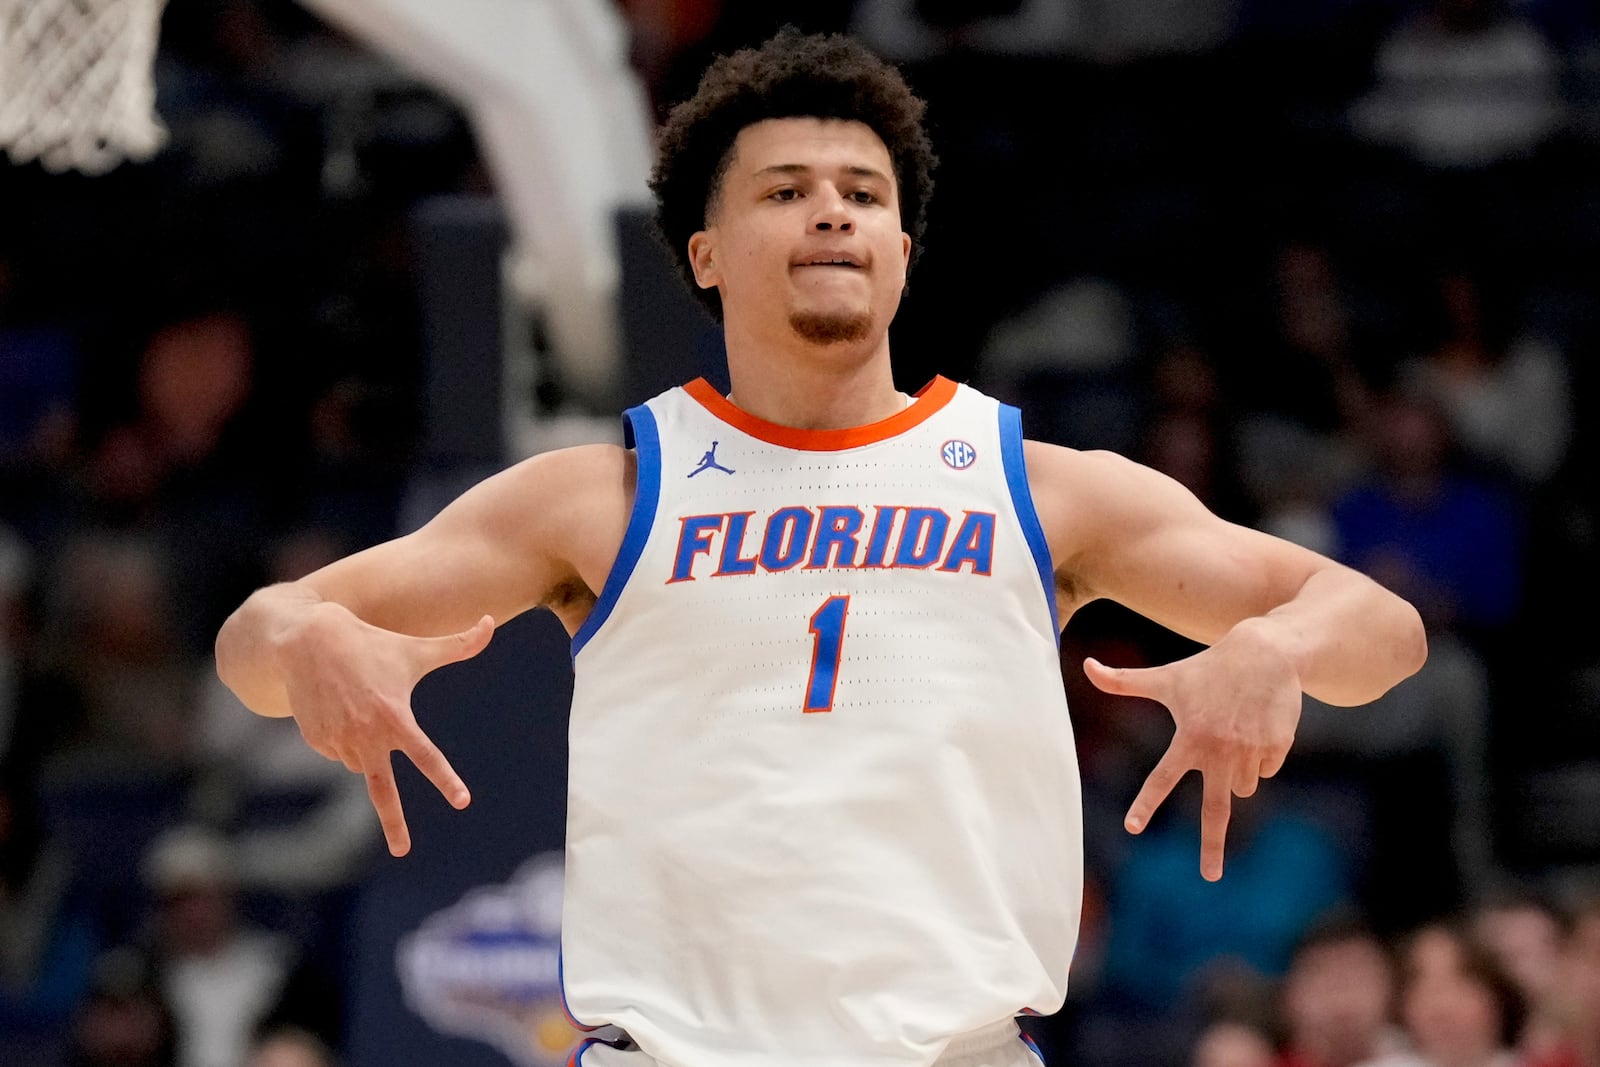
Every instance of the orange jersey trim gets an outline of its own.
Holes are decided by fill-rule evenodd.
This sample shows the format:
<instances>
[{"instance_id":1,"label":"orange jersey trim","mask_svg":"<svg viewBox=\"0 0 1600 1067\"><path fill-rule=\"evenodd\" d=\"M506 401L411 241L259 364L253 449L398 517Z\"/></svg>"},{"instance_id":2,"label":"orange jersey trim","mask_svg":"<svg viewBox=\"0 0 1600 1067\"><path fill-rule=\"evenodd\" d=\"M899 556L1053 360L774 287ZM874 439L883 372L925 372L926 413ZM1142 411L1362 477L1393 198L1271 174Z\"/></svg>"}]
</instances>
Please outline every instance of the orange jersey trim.
<instances>
[{"instance_id":1,"label":"orange jersey trim","mask_svg":"<svg viewBox=\"0 0 1600 1067\"><path fill-rule=\"evenodd\" d=\"M787 427L764 420L737 407L702 377L683 385L684 390L713 416L752 437L774 445L806 451L836 451L858 447L882 441L906 432L933 416L955 397L958 385L953 381L938 375L916 395L916 400L904 410L888 418L861 427L827 430L810 430Z\"/></svg>"}]
</instances>

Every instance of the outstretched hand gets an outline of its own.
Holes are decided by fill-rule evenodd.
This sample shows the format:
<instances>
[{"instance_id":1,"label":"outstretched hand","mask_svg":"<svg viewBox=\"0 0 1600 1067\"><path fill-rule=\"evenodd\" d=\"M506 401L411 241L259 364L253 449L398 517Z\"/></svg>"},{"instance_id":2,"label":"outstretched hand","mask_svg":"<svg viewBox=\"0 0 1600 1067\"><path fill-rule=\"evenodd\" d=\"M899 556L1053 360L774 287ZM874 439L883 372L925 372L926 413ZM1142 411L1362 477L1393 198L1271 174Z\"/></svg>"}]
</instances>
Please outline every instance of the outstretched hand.
<instances>
[{"instance_id":1,"label":"outstretched hand","mask_svg":"<svg viewBox=\"0 0 1600 1067\"><path fill-rule=\"evenodd\" d=\"M1203 777L1200 866L1203 877L1214 882L1222 877L1224 846L1233 796L1252 797L1262 778L1270 778L1281 769L1292 742L1302 707L1301 683L1294 665L1274 646L1245 627L1237 627L1212 646L1182 660L1150 668L1110 668L1089 657L1084 664L1086 676L1098 688L1108 693L1156 700L1167 707L1177 727L1170 745L1146 780L1124 819L1128 832L1139 834L1181 779L1193 769Z\"/></svg>"},{"instance_id":2,"label":"outstretched hand","mask_svg":"<svg viewBox=\"0 0 1600 1067\"><path fill-rule=\"evenodd\" d=\"M364 776L391 854L402 857L410 850L410 839L390 755L397 750L407 756L454 808L463 809L470 803L470 792L442 752L419 726L411 706L411 693L421 678L440 667L474 657L486 647L494 632L493 617L486 615L468 629L446 636L425 638L396 633L368 624L344 609L329 605L333 610L319 613L282 649L290 708L304 738L314 750Z\"/></svg>"}]
</instances>

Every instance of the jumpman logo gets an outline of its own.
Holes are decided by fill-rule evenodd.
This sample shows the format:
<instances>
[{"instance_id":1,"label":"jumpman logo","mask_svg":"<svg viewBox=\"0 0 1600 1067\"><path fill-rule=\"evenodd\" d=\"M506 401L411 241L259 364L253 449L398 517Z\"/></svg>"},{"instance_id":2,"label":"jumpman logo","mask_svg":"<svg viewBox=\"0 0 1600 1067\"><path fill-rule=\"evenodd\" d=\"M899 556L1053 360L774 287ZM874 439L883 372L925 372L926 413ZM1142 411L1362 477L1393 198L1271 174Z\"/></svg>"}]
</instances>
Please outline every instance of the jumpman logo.
<instances>
[{"instance_id":1,"label":"jumpman logo","mask_svg":"<svg viewBox=\"0 0 1600 1067\"><path fill-rule=\"evenodd\" d=\"M733 469L724 466L717 462L715 454L719 441L713 441L711 447L702 457L697 467L686 476L691 477L710 469L720 470L730 475L734 473Z\"/></svg>"}]
</instances>

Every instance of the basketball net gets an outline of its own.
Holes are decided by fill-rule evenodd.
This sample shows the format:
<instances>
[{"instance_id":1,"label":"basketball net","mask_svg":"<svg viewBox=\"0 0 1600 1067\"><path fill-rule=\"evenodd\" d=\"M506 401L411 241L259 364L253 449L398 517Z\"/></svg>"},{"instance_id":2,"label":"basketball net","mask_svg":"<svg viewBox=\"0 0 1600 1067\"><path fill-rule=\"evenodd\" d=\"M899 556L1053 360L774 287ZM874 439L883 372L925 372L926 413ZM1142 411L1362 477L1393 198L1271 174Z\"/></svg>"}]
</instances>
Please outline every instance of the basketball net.
<instances>
[{"instance_id":1,"label":"basketball net","mask_svg":"<svg viewBox=\"0 0 1600 1067\"><path fill-rule=\"evenodd\" d=\"M37 162L55 173L73 170L92 175L107 172L125 160L146 160L164 145L168 133L154 110L153 65L165 0L0 0L0 144L14 164Z\"/></svg>"}]
</instances>

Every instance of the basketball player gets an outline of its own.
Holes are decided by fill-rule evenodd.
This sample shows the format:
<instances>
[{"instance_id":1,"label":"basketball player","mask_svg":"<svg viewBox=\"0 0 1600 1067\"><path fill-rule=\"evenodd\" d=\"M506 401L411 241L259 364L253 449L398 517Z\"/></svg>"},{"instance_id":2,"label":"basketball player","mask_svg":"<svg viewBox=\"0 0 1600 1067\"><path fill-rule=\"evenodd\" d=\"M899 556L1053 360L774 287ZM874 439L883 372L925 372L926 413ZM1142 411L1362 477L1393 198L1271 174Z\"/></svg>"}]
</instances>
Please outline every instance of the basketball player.
<instances>
[{"instance_id":1,"label":"basketball player","mask_svg":"<svg viewBox=\"0 0 1600 1067\"><path fill-rule=\"evenodd\" d=\"M1136 833L1188 770L1204 776L1203 875L1220 878L1231 796L1247 797L1285 761L1305 693L1342 706L1369 702L1418 669L1426 649L1416 611L1369 579L1306 550L1218 519L1170 479L1124 459L1024 441L1017 411L943 377L909 397L894 388L887 335L922 228L933 160L918 101L895 71L846 38L786 34L716 62L664 126L653 184L663 231L725 329L732 395L695 380L625 413L629 447L585 446L534 456L472 487L419 530L249 596L217 636L219 674L254 712L295 718L310 745L364 775L394 855L410 847L390 759L400 750L459 808L469 791L412 717L409 694L422 675L483 650L496 625L538 606L552 610L572 635L574 667L562 980L570 1014L595 1033L573 1055L587 1067L829 1067L1034 1065L1014 1018L1061 1007L1077 931L1082 875L1080 788L1057 651L1062 624L1080 606L1106 596L1208 646L1191 658L1147 669L1084 668L1101 689L1164 702L1177 732L1125 819ZM982 206L997 227L1029 224L1002 195Z\"/></svg>"}]
</instances>

